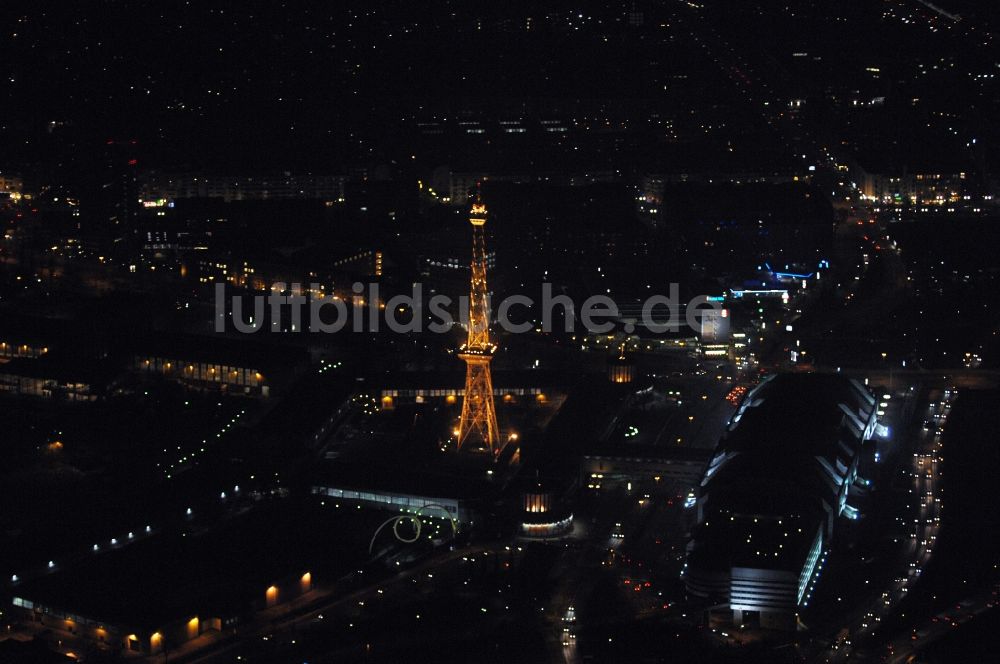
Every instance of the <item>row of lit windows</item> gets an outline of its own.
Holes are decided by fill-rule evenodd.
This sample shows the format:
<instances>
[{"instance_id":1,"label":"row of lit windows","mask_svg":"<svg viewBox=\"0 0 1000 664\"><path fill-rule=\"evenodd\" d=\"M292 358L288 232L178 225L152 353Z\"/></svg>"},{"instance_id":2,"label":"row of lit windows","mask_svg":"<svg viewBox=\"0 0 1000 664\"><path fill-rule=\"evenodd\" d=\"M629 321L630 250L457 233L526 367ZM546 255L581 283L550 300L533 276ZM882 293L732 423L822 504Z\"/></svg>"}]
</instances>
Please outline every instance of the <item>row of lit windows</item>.
<instances>
[{"instance_id":1,"label":"row of lit windows","mask_svg":"<svg viewBox=\"0 0 1000 664\"><path fill-rule=\"evenodd\" d=\"M37 604L30 600L19 597L14 597L12 601L12 605L29 610L33 610L51 617L72 622L81 625L88 625L101 627L104 623L75 614L61 611Z\"/></svg>"},{"instance_id":2,"label":"row of lit windows","mask_svg":"<svg viewBox=\"0 0 1000 664\"><path fill-rule=\"evenodd\" d=\"M12 344L5 342L0 342L0 357L14 358L23 357L36 358L49 352L47 347L37 347L26 344Z\"/></svg>"},{"instance_id":3,"label":"row of lit windows","mask_svg":"<svg viewBox=\"0 0 1000 664\"><path fill-rule=\"evenodd\" d=\"M435 508L439 509L442 507L451 514L457 513L458 507L454 502L442 499L430 499L422 497L412 497L403 495L387 494L355 490L324 487L315 487L312 493L351 500L360 500L369 502L380 503L401 508L408 508L421 509L433 502Z\"/></svg>"},{"instance_id":4,"label":"row of lit windows","mask_svg":"<svg viewBox=\"0 0 1000 664\"><path fill-rule=\"evenodd\" d=\"M424 398L431 397L453 397L464 396L465 390L461 388L423 389L418 388L416 389L388 389L382 390L381 395L383 398L388 397L392 398L405 397L409 398L418 397ZM493 392L495 396L504 396L508 395L517 396L525 396L527 395L536 396L543 393L541 388L494 388Z\"/></svg>"},{"instance_id":5,"label":"row of lit windows","mask_svg":"<svg viewBox=\"0 0 1000 664\"><path fill-rule=\"evenodd\" d=\"M61 384L54 379L49 379L19 376L8 374L0 374L0 392L7 392L15 394L46 397L51 398L58 392L69 401L96 401L96 395L90 393L90 385L85 383L67 383Z\"/></svg>"},{"instance_id":6,"label":"row of lit windows","mask_svg":"<svg viewBox=\"0 0 1000 664\"><path fill-rule=\"evenodd\" d=\"M135 368L167 374L178 372L182 377L194 380L244 386L258 386L264 384L264 378L261 373L252 369L215 364L199 363L191 363L170 359L156 357L148 358L137 358L135 360Z\"/></svg>"}]
</instances>

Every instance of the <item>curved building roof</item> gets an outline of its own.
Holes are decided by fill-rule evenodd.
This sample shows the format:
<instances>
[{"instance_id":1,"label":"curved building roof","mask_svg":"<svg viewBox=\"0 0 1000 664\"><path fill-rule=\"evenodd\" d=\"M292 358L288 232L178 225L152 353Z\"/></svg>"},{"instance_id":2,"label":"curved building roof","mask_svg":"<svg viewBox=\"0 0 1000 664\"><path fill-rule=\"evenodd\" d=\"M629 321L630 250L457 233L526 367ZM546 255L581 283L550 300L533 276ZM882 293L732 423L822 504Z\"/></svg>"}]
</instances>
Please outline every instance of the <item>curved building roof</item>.
<instances>
[{"instance_id":1,"label":"curved building roof","mask_svg":"<svg viewBox=\"0 0 1000 664\"><path fill-rule=\"evenodd\" d=\"M816 374L776 374L768 377L745 397L719 443L701 483L698 525L693 529L687 564L695 576L730 574L733 568L784 570L798 575L819 536L824 543L831 536L834 518L841 513L850 483L854 481L861 448L875 427L876 401L863 385L842 375Z\"/></svg>"}]
</instances>

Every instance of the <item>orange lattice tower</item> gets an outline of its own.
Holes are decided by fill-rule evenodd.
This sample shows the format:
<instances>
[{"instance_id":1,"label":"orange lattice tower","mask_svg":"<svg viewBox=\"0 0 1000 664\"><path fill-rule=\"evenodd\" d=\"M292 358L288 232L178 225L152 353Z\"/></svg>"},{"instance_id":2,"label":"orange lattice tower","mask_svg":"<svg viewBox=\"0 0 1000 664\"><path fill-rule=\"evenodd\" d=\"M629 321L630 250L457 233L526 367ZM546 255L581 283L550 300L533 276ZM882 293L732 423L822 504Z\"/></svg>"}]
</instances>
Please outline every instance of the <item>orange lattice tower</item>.
<instances>
[{"instance_id":1,"label":"orange lattice tower","mask_svg":"<svg viewBox=\"0 0 1000 664\"><path fill-rule=\"evenodd\" d=\"M487 214L486 208L477 192L470 214L473 236L471 268L471 285L467 341L460 349L459 357L465 361L467 368L464 397L458 435L457 447L460 451L465 445L472 445L475 449L488 452L495 457L499 455L501 448L491 376L490 365L496 346L491 340L489 329L490 315L488 297L486 255L484 231Z\"/></svg>"}]
</instances>

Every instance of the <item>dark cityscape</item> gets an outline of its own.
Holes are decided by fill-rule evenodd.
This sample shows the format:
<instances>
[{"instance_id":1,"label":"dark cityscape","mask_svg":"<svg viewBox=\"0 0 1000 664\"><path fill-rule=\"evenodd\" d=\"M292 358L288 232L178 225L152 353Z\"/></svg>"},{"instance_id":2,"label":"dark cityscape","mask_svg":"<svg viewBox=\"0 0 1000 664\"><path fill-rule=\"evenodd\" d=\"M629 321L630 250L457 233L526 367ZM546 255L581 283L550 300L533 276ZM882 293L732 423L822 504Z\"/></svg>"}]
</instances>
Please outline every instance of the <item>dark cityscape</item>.
<instances>
[{"instance_id":1,"label":"dark cityscape","mask_svg":"<svg viewBox=\"0 0 1000 664\"><path fill-rule=\"evenodd\" d=\"M1000 620L1000 441L994 431L1000 403L1000 4L970 0L632 0L307 2L244 0L42 2L8 4L0 16L0 664L140 663L941 664L994 661Z\"/></svg>"}]
</instances>

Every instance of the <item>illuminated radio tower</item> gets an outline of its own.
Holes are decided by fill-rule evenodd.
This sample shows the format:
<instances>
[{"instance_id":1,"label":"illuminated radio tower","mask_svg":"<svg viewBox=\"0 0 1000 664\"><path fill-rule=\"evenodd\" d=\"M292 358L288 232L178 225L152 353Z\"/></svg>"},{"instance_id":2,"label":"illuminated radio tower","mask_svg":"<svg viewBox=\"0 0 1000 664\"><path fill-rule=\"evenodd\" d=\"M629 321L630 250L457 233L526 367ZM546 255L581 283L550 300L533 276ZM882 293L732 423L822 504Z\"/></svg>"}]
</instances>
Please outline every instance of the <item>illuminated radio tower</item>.
<instances>
[{"instance_id":1,"label":"illuminated radio tower","mask_svg":"<svg viewBox=\"0 0 1000 664\"><path fill-rule=\"evenodd\" d=\"M486 208L477 192L470 214L473 236L471 267L471 285L467 341L460 349L459 357L465 361L467 368L464 397L457 442L458 450L470 442L478 449L489 452L495 457L500 453L500 438L496 414L490 368L490 363L497 346L490 340L489 325L489 309L487 296L486 259L484 228L486 221Z\"/></svg>"}]
</instances>

